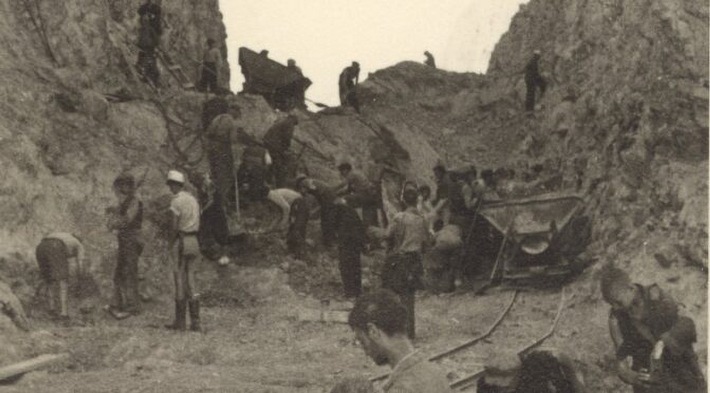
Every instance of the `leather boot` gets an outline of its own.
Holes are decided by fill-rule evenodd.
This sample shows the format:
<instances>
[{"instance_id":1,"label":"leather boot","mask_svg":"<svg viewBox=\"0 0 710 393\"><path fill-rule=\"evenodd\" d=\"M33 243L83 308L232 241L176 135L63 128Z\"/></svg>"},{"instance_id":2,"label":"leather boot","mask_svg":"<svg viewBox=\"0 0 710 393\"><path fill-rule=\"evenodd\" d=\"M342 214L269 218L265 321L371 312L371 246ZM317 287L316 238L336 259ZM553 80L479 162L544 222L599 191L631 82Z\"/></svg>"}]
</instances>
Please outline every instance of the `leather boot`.
<instances>
[{"instance_id":1,"label":"leather boot","mask_svg":"<svg viewBox=\"0 0 710 393\"><path fill-rule=\"evenodd\" d=\"M182 331L186 330L186 316L187 300L175 300L175 319L173 323L165 326L165 328L172 330L177 330Z\"/></svg>"},{"instance_id":2,"label":"leather boot","mask_svg":"<svg viewBox=\"0 0 710 393\"><path fill-rule=\"evenodd\" d=\"M190 325L190 330L196 332L201 332L200 313L200 304L198 299L193 299L189 301L189 313L191 322Z\"/></svg>"}]
</instances>

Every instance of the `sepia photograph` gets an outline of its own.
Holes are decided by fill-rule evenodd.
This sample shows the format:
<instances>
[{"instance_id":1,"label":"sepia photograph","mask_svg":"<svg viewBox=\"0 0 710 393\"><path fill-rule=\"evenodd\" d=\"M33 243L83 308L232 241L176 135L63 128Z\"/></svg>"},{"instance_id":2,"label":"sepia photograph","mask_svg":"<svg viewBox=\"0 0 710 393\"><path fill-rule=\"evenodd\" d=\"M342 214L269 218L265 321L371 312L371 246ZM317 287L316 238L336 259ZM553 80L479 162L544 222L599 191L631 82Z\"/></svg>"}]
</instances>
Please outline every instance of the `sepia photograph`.
<instances>
[{"instance_id":1,"label":"sepia photograph","mask_svg":"<svg viewBox=\"0 0 710 393\"><path fill-rule=\"evenodd\" d=\"M708 197L709 163L710 3L697 0L106 0L0 0L0 28L0 276L0 392L17 393L291 393L703 393L708 391Z\"/></svg>"}]
</instances>

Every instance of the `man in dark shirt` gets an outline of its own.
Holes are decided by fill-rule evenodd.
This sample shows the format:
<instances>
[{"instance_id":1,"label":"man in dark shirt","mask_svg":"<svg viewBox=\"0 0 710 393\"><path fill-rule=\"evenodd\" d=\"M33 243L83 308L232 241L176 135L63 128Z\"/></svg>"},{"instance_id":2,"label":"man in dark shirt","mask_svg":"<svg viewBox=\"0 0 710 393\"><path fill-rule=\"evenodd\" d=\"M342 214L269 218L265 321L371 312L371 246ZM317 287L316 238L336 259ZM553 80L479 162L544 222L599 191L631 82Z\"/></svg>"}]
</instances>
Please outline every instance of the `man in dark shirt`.
<instances>
[{"instance_id":1,"label":"man in dark shirt","mask_svg":"<svg viewBox=\"0 0 710 393\"><path fill-rule=\"evenodd\" d=\"M303 179L304 186L306 191L307 192L314 196L320 207L320 212L321 228L323 245L327 247L334 243L336 238L334 213L335 209L334 202L336 198L335 192L326 184L320 181L311 178Z\"/></svg>"},{"instance_id":2,"label":"man in dark shirt","mask_svg":"<svg viewBox=\"0 0 710 393\"><path fill-rule=\"evenodd\" d=\"M108 311L118 320L140 312L140 301L138 291L138 262L143 249L141 231L143 215L143 204L135 195L136 184L132 175L125 173L116 178L113 185L119 204L110 217L108 225L109 229L116 231L118 240L118 257L113 279L114 283L114 297L113 302Z\"/></svg>"},{"instance_id":3,"label":"man in dark shirt","mask_svg":"<svg viewBox=\"0 0 710 393\"><path fill-rule=\"evenodd\" d=\"M367 226L379 226L378 213L378 209L381 204L378 200L380 194L374 185L363 173L358 170L354 170L352 166L349 162L344 162L338 165L338 169L343 180L336 188L337 195L343 195L348 205L354 208L362 208L362 216L364 221Z\"/></svg>"},{"instance_id":4,"label":"man in dark shirt","mask_svg":"<svg viewBox=\"0 0 710 393\"><path fill-rule=\"evenodd\" d=\"M334 217L338 247L339 268L344 290L344 294L346 298L354 298L358 296L362 293L361 274L361 254L365 246L365 227L356 210L345 203L344 199L338 198L335 203L334 208Z\"/></svg>"},{"instance_id":5,"label":"man in dark shirt","mask_svg":"<svg viewBox=\"0 0 710 393\"><path fill-rule=\"evenodd\" d=\"M426 59L424 63L426 65L433 68L436 68L435 60L433 56L429 51L425 51L424 54L425 55Z\"/></svg>"},{"instance_id":6,"label":"man in dark shirt","mask_svg":"<svg viewBox=\"0 0 710 393\"><path fill-rule=\"evenodd\" d=\"M689 318L679 315L677 304L656 285L644 286L633 283L625 272L609 264L602 269L601 278L601 289L604 300L612 306L609 318L610 333L616 349L618 375L626 383L632 385L635 393L697 393L706 391L706 385L692 344L696 341L696 333L693 321ZM631 367L627 363L627 358L631 358Z\"/></svg>"},{"instance_id":7,"label":"man in dark shirt","mask_svg":"<svg viewBox=\"0 0 710 393\"><path fill-rule=\"evenodd\" d=\"M138 12L140 18L146 16L153 31L159 36L162 34L162 15L161 6L157 4L152 0L147 0L144 4L139 7Z\"/></svg>"},{"instance_id":8,"label":"man in dark shirt","mask_svg":"<svg viewBox=\"0 0 710 393\"><path fill-rule=\"evenodd\" d=\"M268 129L263 138L263 142L264 146L268 151L272 159L272 170L276 189L284 186L290 172L289 167L290 162L289 151L298 119L295 115L288 115L287 117L278 121Z\"/></svg>"},{"instance_id":9,"label":"man in dark shirt","mask_svg":"<svg viewBox=\"0 0 710 393\"><path fill-rule=\"evenodd\" d=\"M348 319L349 324L365 353L369 357L378 365L389 365L393 371L381 389L386 393L448 393L452 392L445 374L438 366L428 361L424 355L414 349L413 345L407 335L407 311L400 301L396 294L388 290L378 290L361 296L357 299Z\"/></svg>"},{"instance_id":10,"label":"man in dark shirt","mask_svg":"<svg viewBox=\"0 0 710 393\"><path fill-rule=\"evenodd\" d=\"M342 106L349 105L353 107L359 114L360 110L356 92L356 86L358 85L360 68L358 62L353 61L351 65L343 69L339 77L339 92L341 104Z\"/></svg>"},{"instance_id":11,"label":"man in dark shirt","mask_svg":"<svg viewBox=\"0 0 710 393\"><path fill-rule=\"evenodd\" d=\"M535 107L535 102L536 90L540 88L540 98L545 92L547 84L543 77L540 75L539 68L540 51L536 50L527 64L525 68L526 98L526 102L525 107L527 111L533 111Z\"/></svg>"}]
</instances>

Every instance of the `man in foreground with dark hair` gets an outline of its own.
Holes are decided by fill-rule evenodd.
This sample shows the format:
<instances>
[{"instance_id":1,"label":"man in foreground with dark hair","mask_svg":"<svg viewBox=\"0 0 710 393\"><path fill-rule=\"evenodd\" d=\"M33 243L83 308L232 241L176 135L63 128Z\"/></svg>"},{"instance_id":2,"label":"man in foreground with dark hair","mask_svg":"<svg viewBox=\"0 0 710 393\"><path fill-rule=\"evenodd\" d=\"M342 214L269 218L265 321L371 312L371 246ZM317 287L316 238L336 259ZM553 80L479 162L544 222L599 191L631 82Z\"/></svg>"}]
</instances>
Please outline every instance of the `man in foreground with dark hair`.
<instances>
[{"instance_id":1,"label":"man in foreground with dark hair","mask_svg":"<svg viewBox=\"0 0 710 393\"><path fill-rule=\"evenodd\" d=\"M679 315L678 305L655 284L648 286L633 283L625 272L609 264L602 268L600 283L603 298L612 307L609 318L610 333L616 350L618 376L626 383L632 385L635 393L662 393L681 392L685 393L706 392L706 385L692 344L697 340L694 322L690 318ZM626 362L631 357L631 366Z\"/></svg>"},{"instance_id":2,"label":"man in foreground with dark hair","mask_svg":"<svg viewBox=\"0 0 710 393\"><path fill-rule=\"evenodd\" d=\"M388 364L393 370L389 378L382 387L384 392L401 393L441 393L454 392L450 389L445 373L415 350L407 335L407 311L399 300L397 295L388 290L378 290L357 298L354 307L349 316L348 322L366 354L378 365Z\"/></svg>"}]
</instances>

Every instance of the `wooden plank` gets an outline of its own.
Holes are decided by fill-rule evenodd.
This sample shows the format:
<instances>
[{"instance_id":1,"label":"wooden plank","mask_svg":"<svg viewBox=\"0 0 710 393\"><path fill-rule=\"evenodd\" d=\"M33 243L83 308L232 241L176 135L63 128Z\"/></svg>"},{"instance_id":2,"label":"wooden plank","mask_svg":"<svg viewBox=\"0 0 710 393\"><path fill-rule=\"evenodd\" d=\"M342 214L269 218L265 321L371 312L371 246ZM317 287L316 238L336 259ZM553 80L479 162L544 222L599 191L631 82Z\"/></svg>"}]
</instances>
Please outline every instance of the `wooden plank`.
<instances>
[{"instance_id":1,"label":"wooden plank","mask_svg":"<svg viewBox=\"0 0 710 393\"><path fill-rule=\"evenodd\" d=\"M64 353L65 354L46 354L21 362L0 368L0 381L12 378L40 368L49 366L61 362L68 358L68 354Z\"/></svg>"}]
</instances>

